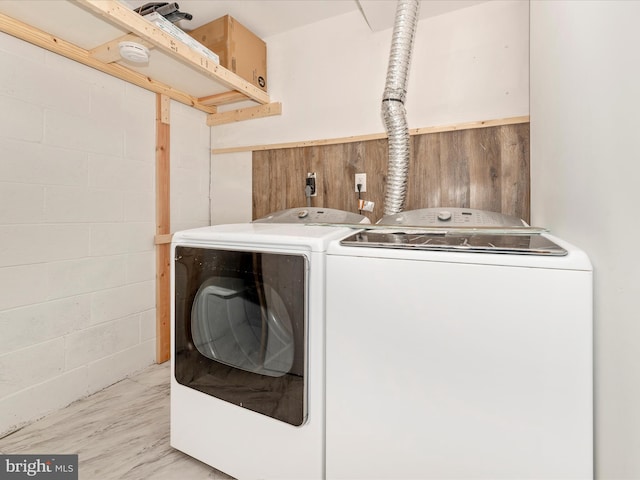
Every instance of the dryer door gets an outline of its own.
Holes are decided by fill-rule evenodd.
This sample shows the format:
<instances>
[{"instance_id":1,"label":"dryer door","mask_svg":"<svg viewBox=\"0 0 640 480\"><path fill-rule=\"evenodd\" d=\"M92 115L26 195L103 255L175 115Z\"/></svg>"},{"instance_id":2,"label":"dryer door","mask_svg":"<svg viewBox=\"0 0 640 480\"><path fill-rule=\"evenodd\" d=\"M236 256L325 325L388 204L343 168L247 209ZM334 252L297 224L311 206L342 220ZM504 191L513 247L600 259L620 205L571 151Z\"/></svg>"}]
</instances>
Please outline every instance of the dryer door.
<instances>
[{"instance_id":1,"label":"dryer door","mask_svg":"<svg viewBox=\"0 0 640 480\"><path fill-rule=\"evenodd\" d=\"M306 256L177 246L176 250L175 267L175 362L176 380L183 385L251 410L294 425L302 425L306 414L305 362L306 352Z\"/></svg>"}]
</instances>

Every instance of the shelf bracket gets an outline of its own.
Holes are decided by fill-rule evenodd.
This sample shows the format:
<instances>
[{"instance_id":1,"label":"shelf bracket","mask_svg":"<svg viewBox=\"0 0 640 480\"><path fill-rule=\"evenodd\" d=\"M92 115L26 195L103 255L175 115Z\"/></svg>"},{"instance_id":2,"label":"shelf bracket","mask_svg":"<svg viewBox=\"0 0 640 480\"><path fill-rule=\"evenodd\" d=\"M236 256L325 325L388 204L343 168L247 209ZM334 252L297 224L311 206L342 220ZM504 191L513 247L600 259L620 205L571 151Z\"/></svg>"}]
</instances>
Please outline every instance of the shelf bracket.
<instances>
[{"instance_id":1,"label":"shelf bracket","mask_svg":"<svg viewBox=\"0 0 640 480\"><path fill-rule=\"evenodd\" d=\"M208 115L207 120L207 125L212 126L266 117L269 116L280 115L282 111L282 106L280 102L273 103L251 107L243 108L231 111L217 113Z\"/></svg>"},{"instance_id":2,"label":"shelf bracket","mask_svg":"<svg viewBox=\"0 0 640 480\"><path fill-rule=\"evenodd\" d=\"M239 101L250 100L243 93L236 91L229 91L221 93L198 98L198 102L202 105L213 105L217 106L239 102Z\"/></svg>"}]
</instances>

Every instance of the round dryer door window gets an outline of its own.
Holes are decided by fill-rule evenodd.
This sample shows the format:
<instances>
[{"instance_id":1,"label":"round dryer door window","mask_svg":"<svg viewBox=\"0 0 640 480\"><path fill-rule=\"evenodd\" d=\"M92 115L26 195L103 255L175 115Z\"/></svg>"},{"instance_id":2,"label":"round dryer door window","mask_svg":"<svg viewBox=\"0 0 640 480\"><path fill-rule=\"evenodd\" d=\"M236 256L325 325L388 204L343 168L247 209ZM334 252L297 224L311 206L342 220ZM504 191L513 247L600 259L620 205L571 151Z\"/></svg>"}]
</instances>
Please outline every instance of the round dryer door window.
<instances>
[{"instance_id":1,"label":"round dryer door window","mask_svg":"<svg viewBox=\"0 0 640 480\"><path fill-rule=\"evenodd\" d=\"M195 296L191 314L191 326L194 345L201 354L208 358L247 371L277 377L284 375L291 370L293 364L295 348L292 323L283 300L277 292L268 284L246 284L243 279L227 277L212 277L202 284Z\"/></svg>"}]
</instances>

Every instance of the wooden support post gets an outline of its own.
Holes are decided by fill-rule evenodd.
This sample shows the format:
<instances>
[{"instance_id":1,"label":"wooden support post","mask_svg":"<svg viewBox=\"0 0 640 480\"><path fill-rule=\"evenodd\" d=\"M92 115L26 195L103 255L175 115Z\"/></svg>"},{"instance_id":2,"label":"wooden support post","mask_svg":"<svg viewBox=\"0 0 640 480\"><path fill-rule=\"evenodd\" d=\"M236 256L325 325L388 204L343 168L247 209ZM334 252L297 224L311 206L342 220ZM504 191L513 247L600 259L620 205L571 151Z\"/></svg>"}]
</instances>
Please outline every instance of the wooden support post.
<instances>
[{"instance_id":1,"label":"wooden support post","mask_svg":"<svg viewBox=\"0 0 640 480\"><path fill-rule=\"evenodd\" d=\"M170 114L169 110L170 99L167 95L156 94L156 103L156 237L170 234ZM171 264L169 243L156 244L156 363L162 363L170 359L170 320L171 316L170 281L170 270Z\"/></svg>"}]
</instances>

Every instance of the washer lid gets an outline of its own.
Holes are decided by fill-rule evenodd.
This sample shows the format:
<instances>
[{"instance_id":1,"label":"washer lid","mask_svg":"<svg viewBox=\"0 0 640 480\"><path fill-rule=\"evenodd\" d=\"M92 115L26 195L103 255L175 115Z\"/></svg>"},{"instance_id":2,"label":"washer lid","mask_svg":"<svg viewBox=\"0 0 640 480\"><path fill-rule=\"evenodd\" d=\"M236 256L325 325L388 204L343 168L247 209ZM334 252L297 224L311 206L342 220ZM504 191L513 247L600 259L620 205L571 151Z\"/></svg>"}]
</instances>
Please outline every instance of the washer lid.
<instances>
[{"instance_id":1,"label":"washer lid","mask_svg":"<svg viewBox=\"0 0 640 480\"><path fill-rule=\"evenodd\" d=\"M567 250L558 245L545 236L538 234L520 235L472 233L468 234L457 233L453 234L445 233L441 234L427 233L383 233L375 231L362 231L346 238L339 243L345 246L353 246L419 250L454 251L474 253L488 253L567 256Z\"/></svg>"}]
</instances>

